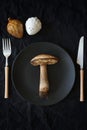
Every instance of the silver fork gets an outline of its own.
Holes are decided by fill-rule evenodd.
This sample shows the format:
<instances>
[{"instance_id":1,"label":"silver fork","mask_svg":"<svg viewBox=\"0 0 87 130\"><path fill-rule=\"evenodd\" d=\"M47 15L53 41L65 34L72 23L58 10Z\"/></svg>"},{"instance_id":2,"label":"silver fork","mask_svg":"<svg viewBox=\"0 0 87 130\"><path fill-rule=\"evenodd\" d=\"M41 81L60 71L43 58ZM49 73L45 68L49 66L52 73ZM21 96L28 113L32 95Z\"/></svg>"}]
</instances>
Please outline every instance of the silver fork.
<instances>
[{"instance_id":1,"label":"silver fork","mask_svg":"<svg viewBox=\"0 0 87 130\"><path fill-rule=\"evenodd\" d=\"M9 90L8 85L9 87L9 80L8 82L9 78L9 69L8 62L8 58L11 54L11 43L10 39L3 38L2 40L3 54L4 55L6 59L5 66L5 89L4 98L8 98L9 96Z\"/></svg>"}]
</instances>

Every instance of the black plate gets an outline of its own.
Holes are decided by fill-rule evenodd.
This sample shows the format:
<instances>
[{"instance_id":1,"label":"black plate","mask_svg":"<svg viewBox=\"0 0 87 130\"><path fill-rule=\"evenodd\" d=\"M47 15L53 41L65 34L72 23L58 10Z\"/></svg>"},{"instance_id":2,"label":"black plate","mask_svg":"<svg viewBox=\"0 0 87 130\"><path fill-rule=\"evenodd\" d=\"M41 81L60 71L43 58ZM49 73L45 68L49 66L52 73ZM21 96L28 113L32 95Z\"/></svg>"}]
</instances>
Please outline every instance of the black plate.
<instances>
[{"instance_id":1,"label":"black plate","mask_svg":"<svg viewBox=\"0 0 87 130\"><path fill-rule=\"evenodd\" d=\"M28 47L22 50L20 54L17 56L13 64L12 69L12 80L15 87L18 91L22 97L23 97L32 103L40 105L51 105L56 103L60 101L65 97L68 95L72 88L74 83L75 77L75 70L74 65L71 58L70 57L65 50L64 50L60 47L54 44L45 42L40 42L42 43L34 43L32 44ZM49 65L48 68L48 75L50 86L50 91L48 97L49 98L40 98L38 94L39 80L39 66L37 67L35 67L30 64L30 60L35 56L42 53L44 53L53 55L60 58L60 62L54 65Z\"/></svg>"}]
</instances>

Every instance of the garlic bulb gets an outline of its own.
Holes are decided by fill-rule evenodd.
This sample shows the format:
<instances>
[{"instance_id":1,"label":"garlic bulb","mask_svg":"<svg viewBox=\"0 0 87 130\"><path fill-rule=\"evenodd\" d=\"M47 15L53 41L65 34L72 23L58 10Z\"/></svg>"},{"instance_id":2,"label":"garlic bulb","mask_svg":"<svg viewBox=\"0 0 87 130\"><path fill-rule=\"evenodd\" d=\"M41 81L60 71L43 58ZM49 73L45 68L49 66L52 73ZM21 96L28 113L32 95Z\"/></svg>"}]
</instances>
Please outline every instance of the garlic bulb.
<instances>
[{"instance_id":1,"label":"garlic bulb","mask_svg":"<svg viewBox=\"0 0 87 130\"><path fill-rule=\"evenodd\" d=\"M26 30L29 35L33 35L37 33L41 30L42 26L41 21L36 17L30 17L32 18L28 18L25 24L25 26Z\"/></svg>"},{"instance_id":2,"label":"garlic bulb","mask_svg":"<svg viewBox=\"0 0 87 130\"><path fill-rule=\"evenodd\" d=\"M9 17L8 21L7 28L8 33L17 38L22 38L23 36L23 26L22 22L16 19L10 19Z\"/></svg>"}]
</instances>

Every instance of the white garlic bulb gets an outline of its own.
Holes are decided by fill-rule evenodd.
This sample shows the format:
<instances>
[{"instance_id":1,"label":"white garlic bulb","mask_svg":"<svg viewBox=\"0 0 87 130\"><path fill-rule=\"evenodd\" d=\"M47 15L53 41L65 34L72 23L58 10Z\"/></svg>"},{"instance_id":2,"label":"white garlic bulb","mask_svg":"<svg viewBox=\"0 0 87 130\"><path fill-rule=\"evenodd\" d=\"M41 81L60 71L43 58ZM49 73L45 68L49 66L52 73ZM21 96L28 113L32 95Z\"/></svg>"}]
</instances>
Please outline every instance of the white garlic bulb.
<instances>
[{"instance_id":1,"label":"white garlic bulb","mask_svg":"<svg viewBox=\"0 0 87 130\"><path fill-rule=\"evenodd\" d=\"M30 17L32 18L28 18L25 24L26 31L29 35L33 35L37 33L41 30L42 26L41 21L36 17Z\"/></svg>"}]
</instances>

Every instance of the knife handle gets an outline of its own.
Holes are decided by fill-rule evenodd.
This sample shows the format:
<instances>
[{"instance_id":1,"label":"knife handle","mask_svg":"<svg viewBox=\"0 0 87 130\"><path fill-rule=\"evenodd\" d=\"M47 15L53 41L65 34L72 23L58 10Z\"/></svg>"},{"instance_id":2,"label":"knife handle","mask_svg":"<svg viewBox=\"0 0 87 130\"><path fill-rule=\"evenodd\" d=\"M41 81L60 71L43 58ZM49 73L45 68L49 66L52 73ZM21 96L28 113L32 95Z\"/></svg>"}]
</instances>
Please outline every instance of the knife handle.
<instances>
[{"instance_id":1,"label":"knife handle","mask_svg":"<svg viewBox=\"0 0 87 130\"><path fill-rule=\"evenodd\" d=\"M80 101L83 102L84 100L84 70L82 68L80 71Z\"/></svg>"}]
</instances>

